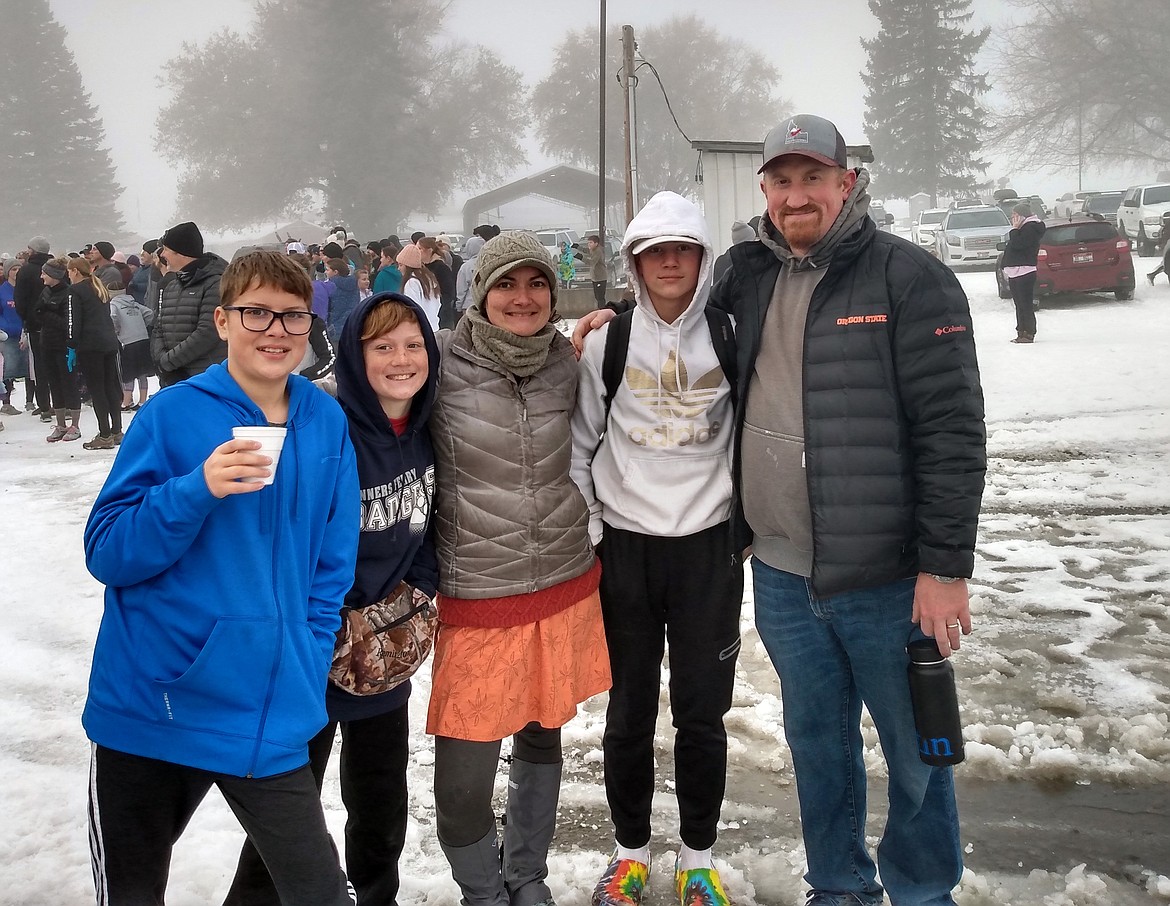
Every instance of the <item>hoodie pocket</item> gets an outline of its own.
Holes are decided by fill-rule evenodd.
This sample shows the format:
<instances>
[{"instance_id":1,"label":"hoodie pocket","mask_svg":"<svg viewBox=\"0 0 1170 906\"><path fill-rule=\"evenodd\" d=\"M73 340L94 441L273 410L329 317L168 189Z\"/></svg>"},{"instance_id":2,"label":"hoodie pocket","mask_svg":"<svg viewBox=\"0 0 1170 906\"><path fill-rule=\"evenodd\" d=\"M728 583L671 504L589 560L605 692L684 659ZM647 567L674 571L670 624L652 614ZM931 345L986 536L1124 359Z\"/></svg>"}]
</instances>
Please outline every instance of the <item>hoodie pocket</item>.
<instances>
[{"instance_id":1,"label":"hoodie pocket","mask_svg":"<svg viewBox=\"0 0 1170 906\"><path fill-rule=\"evenodd\" d=\"M745 517L753 532L759 536L787 538L799 551L812 552L812 532L805 459L805 445L801 438L759 428L744 422L741 438L741 458L743 481L743 508Z\"/></svg>"},{"instance_id":2,"label":"hoodie pocket","mask_svg":"<svg viewBox=\"0 0 1170 906\"><path fill-rule=\"evenodd\" d=\"M331 663L332 649L327 653L323 652L321 642L308 623L287 623L278 679L274 686L264 734L266 741L294 749L303 746L327 723L324 700L328 673Z\"/></svg>"},{"instance_id":3,"label":"hoodie pocket","mask_svg":"<svg viewBox=\"0 0 1170 906\"><path fill-rule=\"evenodd\" d=\"M185 672L171 680L155 680L153 686L160 719L182 727L248 737L255 736L267 696L276 645L276 624L270 620L224 619L217 622L202 649Z\"/></svg>"}]
</instances>

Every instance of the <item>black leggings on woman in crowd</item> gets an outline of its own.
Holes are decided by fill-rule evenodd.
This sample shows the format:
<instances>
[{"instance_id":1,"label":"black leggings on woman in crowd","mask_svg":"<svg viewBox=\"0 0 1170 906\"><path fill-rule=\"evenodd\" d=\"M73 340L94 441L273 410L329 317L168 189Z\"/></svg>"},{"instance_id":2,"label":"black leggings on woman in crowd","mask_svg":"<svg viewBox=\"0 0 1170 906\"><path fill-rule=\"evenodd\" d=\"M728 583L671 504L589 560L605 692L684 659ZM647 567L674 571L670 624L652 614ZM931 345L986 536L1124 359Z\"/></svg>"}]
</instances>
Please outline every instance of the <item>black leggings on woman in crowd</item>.
<instances>
[{"instance_id":1,"label":"black leggings on woman in crowd","mask_svg":"<svg viewBox=\"0 0 1170 906\"><path fill-rule=\"evenodd\" d=\"M118 352L83 352L77 352L77 362L88 387L98 424L100 437L122 434L121 416L122 391L118 365Z\"/></svg>"},{"instance_id":2,"label":"black leggings on woman in crowd","mask_svg":"<svg viewBox=\"0 0 1170 906\"><path fill-rule=\"evenodd\" d=\"M69 371L66 359L67 351L64 347L44 346L35 356L35 363L38 385L43 379L48 389L48 397L53 410L80 410L81 400L75 374Z\"/></svg>"}]
</instances>

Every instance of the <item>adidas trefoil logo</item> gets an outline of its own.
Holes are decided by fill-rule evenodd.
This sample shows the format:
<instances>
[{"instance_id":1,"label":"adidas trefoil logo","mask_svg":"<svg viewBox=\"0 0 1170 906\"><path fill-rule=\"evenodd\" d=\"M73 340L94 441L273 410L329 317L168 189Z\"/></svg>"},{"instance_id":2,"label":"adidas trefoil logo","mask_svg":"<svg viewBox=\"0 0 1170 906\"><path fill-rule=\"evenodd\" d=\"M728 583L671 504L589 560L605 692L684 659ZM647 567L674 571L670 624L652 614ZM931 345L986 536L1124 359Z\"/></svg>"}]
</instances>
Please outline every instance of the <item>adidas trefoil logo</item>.
<instances>
[{"instance_id":1,"label":"adidas trefoil logo","mask_svg":"<svg viewBox=\"0 0 1170 906\"><path fill-rule=\"evenodd\" d=\"M650 410L663 423L643 428L637 427L629 431L628 436L635 444L668 447L708 442L718 434L720 424L714 421L709 427L683 424L675 425L676 420L691 421L706 412L717 396L724 377L722 370L717 366L690 383L685 363L672 350L667 357L658 376L633 366L627 366L625 372L626 382L637 401Z\"/></svg>"}]
</instances>

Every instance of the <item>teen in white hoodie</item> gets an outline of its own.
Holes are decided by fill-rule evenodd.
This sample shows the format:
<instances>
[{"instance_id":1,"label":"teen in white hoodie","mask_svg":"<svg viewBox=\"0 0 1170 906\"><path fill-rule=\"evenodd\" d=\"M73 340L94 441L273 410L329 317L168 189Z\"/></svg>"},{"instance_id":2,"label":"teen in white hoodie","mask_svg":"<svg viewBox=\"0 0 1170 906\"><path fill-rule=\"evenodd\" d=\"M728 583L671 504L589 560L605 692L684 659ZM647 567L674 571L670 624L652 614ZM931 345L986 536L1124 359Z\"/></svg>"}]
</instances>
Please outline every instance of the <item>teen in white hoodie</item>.
<instances>
[{"instance_id":1,"label":"teen in white hoodie","mask_svg":"<svg viewBox=\"0 0 1170 906\"><path fill-rule=\"evenodd\" d=\"M714 906L729 902L710 858L724 792L727 741L722 719L730 707L739 637L739 614L743 582L742 563L729 522L732 512L731 448L734 420L731 383L721 368L705 313L714 256L707 226L697 206L673 192L656 194L629 224L622 245L636 300L622 380L606 417L603 359L612 322L588 335L581 360L578 405L574 415L572 475L590 507L590 535L603 564L600 592L613 677L603 744L607 795L615 827L616 851L592 898L600 906L633 906L641 901L649 867L650 813L655 779L653 746L664 642L669 642L671 704L676 728L675 765L681 843L675 882L684 903L697 893Z\"/></svg>"}]
</instances>

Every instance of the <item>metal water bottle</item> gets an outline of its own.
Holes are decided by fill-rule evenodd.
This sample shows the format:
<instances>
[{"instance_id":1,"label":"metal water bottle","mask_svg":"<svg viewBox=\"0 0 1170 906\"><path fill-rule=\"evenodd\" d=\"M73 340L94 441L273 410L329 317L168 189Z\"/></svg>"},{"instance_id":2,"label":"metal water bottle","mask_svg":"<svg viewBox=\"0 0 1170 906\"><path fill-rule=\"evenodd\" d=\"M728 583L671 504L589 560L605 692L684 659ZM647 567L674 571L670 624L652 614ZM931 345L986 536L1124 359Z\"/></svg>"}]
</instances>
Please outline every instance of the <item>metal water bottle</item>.
<instances>
[{"instance_id":1,"label":"metal water bottle","mask_svg":"<svg viewBox=\"0 0 1170 906\"><path fill-rule=\"evenodd\" d=\"M958 765L964 758L964 748L953 668L948 659L943 658L934 639L926 638L910 642L907 647L909 656L908 677L920 758L925 763L934 766Z\"/></svg>"}]
</instances>

